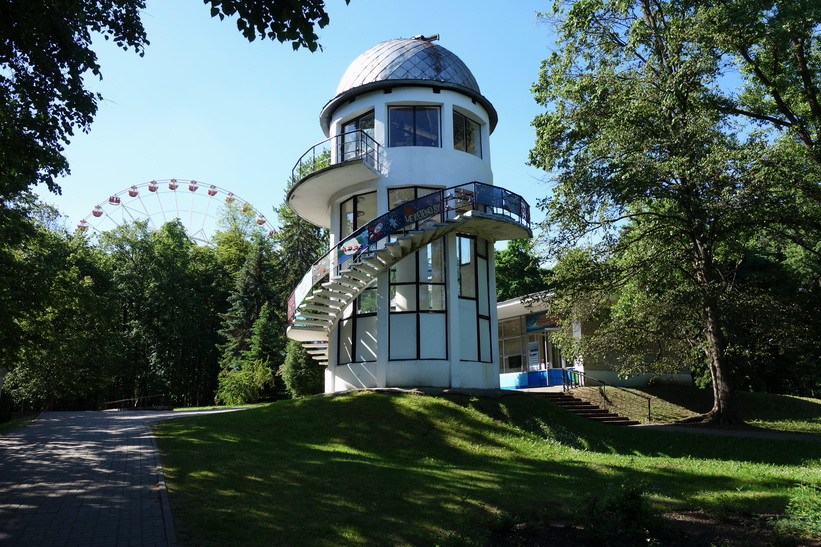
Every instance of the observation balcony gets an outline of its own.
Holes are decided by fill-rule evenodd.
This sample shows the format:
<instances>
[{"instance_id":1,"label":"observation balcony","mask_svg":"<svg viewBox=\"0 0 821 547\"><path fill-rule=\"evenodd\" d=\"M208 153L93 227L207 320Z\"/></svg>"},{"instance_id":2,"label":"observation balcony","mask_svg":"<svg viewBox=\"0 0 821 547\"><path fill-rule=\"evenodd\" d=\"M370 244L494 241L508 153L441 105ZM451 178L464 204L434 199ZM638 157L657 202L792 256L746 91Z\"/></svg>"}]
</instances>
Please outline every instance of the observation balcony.
<instances>
[{"instance_id":1,"label":"observation balcony","mask_svg":"<svg viewBox=\"0 0 821 547\"><path fill-rule=\"evenodd\" d=\"M379 176L383 160L382 147L364 130L355 130L331 137L313 146L296 162L291 175L294 184L287 196L287 202L292 209L303 218L316 225L328 228L329 216L327 205L337 193L351 186L376 180Z\"/></svg>"}]
</instances>

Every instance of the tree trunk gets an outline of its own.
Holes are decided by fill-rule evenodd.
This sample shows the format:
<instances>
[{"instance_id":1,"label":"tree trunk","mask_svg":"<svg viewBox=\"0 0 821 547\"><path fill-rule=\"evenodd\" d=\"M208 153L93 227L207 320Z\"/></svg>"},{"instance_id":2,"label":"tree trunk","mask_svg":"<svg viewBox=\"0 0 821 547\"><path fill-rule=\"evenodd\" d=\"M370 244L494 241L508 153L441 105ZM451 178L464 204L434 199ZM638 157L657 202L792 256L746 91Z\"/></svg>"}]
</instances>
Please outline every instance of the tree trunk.
<instances>
[{"instance_id":1,"label":"tree trunk","mask_svg":"<svg viewBox=\"0 0 821 547\"><path fill-rule=\"evenodd\" d=\"M713 408L704 417L704 422L726 425L743 423L737 411L730 369L725 353L726 347L726 341L722 332L715 305L708 296L703 308L704 325L707 344L705 352L707 357L712 380L713 396Z\"/></svg>"},{"instance_id":2,"label":"tree trunk","mask_svg":"<svg viewBox=\"0 0 821 547\"><path fill-rule=\"evenodd\" d=\"M719 306L714 293L716 275L712 258L711 246L699 235L693 237L694 265L696 282L701 292L703 327L706 345L705 351L712 380L713 396L713 407L708 413L687 421L698 421L703 423L729 425L742 423L735 404L734 389L731 376L730 366L726 357L727 343L722 329Z\"/></svg>"}]
</instances>

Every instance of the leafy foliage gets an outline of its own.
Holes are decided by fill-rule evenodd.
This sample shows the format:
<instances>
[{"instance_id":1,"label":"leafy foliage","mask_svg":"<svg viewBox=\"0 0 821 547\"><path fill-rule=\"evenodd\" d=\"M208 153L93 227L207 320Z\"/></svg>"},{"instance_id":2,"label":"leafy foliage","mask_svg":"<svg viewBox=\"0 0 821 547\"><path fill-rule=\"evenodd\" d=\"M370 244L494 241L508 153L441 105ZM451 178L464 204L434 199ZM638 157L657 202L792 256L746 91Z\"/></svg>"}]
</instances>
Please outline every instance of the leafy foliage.
<instances>
[{"instance_id":1,"label":"leafy foliage","mask_svg":"<svg viewBox=\"0 0 821 547\"><path fill-rule=\"evenodd\" d=\"M532 240L510 240L505 249L496 253L496 274L497 300L502 301L543 291L548 290L547 277L549 271L541 267L539 258L534 251L534 244Z\"/></svg>"},{"instance_id":2,"label":"leafy foliage","mask_svg":"<svg viewBox=\"0 0 821 547\"><path fill-rule=\"evenodd\" d=\"M68 164L62 152L76 128L87 131L95 114L100 96L85 89L84 77L89 73L100 77L101 70L91 44L93 34L99 34L126 50L133 49L141 55L147 42L139 12L145 8L145 0L82 0L58 3L41 0L19 2L4 0L0 4L0 145L0 200L10 199L33 184L45 183L51 191L60 192L54 179L68 173Z\"/></svg>"},{"instance_id":3,"label":"leafy foliage","mask_svg":"<svg viewBox=\"0 0 821 547\"><path fill-rule=\"evenodd\" d=\"M323 28L331 21L325 10L325 0L280 0L273 2L262 0L204 0L204 4L211 4L211 17L218 17L222 20L227 16L236 18L237 29L250 41L254 41L257 37L292 43L294 50L305 47L314 52L319 46L315 26ZM351 0L345 0L346 4Z\"/></svg>"},{"instance_id":4,"label":"leafy foliage","mask_svg":"<svg viewBox=\"0 0 821 547\"><path fill-rule=\"evenodd\" d=\"M807 250L818 245L813 230L818 217L818 201L812 199L820 177L819 164L790 140L749 130L748 118L728 114L728 100L721 92L723 70L731 60L715 45L722 42L716 27L744 34L724 12L678 0L652 3L581 0L551 15L559 33L560 49L544 62L534 93L547 110L536 118L537 138L530 162L554 174L554 195L541 203L547 212L548 249L558 261L553 278L559 298L554 304L558 311L595 324L596 330L576 343L576 351L591 355L613 354L624 371L631 372L650 366L707 368L714 393L714 406L707 418L730 422L735 421L733 368L740 362L738 349L751 339L733 328L770 289L745 284L740 277L757 239L776 230ZM757 11L752 4L738 2L731 5ZM778 306L787 315L788 305Z\"/></svg>"},{"instance_id":5,"label":"leafy foliage","mask_svg":"<svg viewBox=\"0 0 821 547\"><path fill-rule=\"evenodd\" d=\"M321 393L323 388L324 369L316 364L312 358L297 340L289 340L286 349L285 360L279 371L289 395L294 398Z\"/></svg>"},{"instance_id":6,"label":"leafy foliage","mask_svg":"<svg viewBox=\"0 0 821 547\"><path fill-rule=\"evenodd\" d=\"M45 183L51 191L60 192L55 179L69 173L69 165L63 154L64 147L77 129L88 132L101 96L86 89L84 79L90 74L101 78L102 69L91 46L94 35L100 35L126 50L133 50L141 55L148 43L141 17L146 5L144 0L79 0L68 2L1 0L0 5L0 200L10 199L33 184ZM257 37L292 43L294 50L304 46L314 52L319 45L315 27L324 28L329 22L323 0L203 0L211 9L211 14L220 18L236 17L238 30L250 41Z\"/></svg>"}]
</instances>

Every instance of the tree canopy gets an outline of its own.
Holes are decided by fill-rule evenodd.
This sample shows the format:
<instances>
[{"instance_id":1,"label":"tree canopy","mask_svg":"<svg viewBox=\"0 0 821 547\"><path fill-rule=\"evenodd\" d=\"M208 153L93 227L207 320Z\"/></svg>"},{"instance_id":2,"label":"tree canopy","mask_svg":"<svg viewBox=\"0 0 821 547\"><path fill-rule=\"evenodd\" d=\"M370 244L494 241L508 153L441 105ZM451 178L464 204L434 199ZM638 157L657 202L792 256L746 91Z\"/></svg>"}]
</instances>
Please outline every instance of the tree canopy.
<instances>
[{"instance_id":1,"label":"tree canopy","mask_svg":"<svg viewBox=\"0 0 821 547\"><path fill-rule=\"evenodd\" d=\"M103 70L92 47L92 39L99 34L126 50L132 50L141 55L149 44L141 18L145 0L78 0L70 2L0 0L0 200L7 200L33 185L45 184L51 192L60 192L56 179L69 173L69 165L62 151L76 130L88 131L96 113L100 95L87 89L84 81L89 75L101 77ZM249 41L259 38L290 42L295 49L305 47L312 51L319 47L315 26L322 28L330 22L323 0L203 0L210 7L212 16L235 18L238 29Z\"/></svg>"},{"instance_id":2,"label":"tree canopy","mask_svg":"<svg viewBox=\"0 0 821 547\"><path fill-rule=\"evenodd\" d=\"M734 387L730 327L742 311L739 302L752 302L738 276L763 234L779 233L816 252L818 239L812 227L818 218L818 200L814 200L821 174L813 146L803 140L800 127L812 125L812 92L819 82L815 67L801 75L800 62L791 69L798 76L781 81L804 117L785 134L774 118L789 115L779 111L778 90L738 51L741 43L762 63L773 44L802 42L807 12L782 11L779 20L790 40L769 40L768 17L782 6L730 1L719 10L695 1L579 1L561 5L549 17L559 31L559 49L544 62L534 93L547 110L536 118L537 139L530 162L550 172L554 185L553 195L543 201L550 252L558 261L555 271L557 310L597 324L597 332L584 342L587 353L616 353L626 371L661 363L671 367L707 365L714 393L714 407L705 419L732 423L738 419L733 400ZM726 77L735 74L746 76L744 93L727 89ZM748 29L730 17L738 10L759 23ZM817 49L816 22L810 26L806 51ZM816 280L800 290L819 291ZM766 132L749 122L770 123Z\"/></svg>"}]
</instances>

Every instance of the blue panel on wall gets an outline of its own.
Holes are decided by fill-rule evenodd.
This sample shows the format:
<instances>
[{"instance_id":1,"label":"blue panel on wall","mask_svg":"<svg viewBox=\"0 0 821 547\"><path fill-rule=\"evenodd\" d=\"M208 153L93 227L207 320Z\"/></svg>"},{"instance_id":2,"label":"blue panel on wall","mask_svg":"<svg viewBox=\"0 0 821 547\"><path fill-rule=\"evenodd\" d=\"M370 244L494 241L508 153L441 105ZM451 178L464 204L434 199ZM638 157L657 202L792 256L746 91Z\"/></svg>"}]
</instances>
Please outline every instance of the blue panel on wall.
<instances>
[{"instance_id":1,"label":"blue panel on wall","mask_svg":"<svg viewBox=\"0 0 821 547\"><path fill-rule=\"evenodd\" d=\"M562 369L550 369L545 372L547 372L548 381L548 385L562 385Z\"/></svg>"},{"instance_id":2,"label":"blue panel on wall","mask_svg":"<svg viewBox=\"0 0 821 547\"><path fill-rule=\"evenodd\" d=\"M528 387L528 373L509 373L500 375L500 389L514 389Z\"/></svg>"},{"instance_id":3,"label":"blue panel on wall","mask_svg":"<svg viewBox=\"0 0 821 547\"><path fill-rule=\"evenodd\" d=\"M534 372L528 372L528 387L538 387L547 385L547 378L546 371L538 371Z\"/></svg>"}]
</instances>

